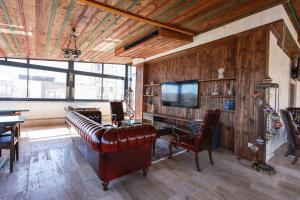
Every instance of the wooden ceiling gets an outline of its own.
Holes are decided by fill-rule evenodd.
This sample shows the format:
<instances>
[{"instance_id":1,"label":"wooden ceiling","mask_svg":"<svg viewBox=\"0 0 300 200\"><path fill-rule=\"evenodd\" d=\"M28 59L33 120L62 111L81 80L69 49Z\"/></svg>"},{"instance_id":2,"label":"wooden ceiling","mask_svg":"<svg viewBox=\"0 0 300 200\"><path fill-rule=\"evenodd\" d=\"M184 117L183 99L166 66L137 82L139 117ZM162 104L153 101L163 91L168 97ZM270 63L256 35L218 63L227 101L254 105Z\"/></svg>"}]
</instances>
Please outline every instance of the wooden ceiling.
<instances>
[{"instance_id":1,"label":"wooden ceiling","mask_svg":"<svg viewBox=\"0 0 300 200\"><path fill-rule=\"evenodd\" d=\"M298 33L299 38L298 39L299 43L300 41L300 1L298 0L289 0L284 4L285 6L285 8L295 28Z\"/></svg>"},{"instance_id":2,"label":"wooden ceiling","mask_svg":"<svg viewBox=\"0 0 300 200\"><path fill-rule=\"evenodd\" d=\"M76 34L78 37L77 45L82 52L80 60L85 61L112 63L131 63L131 57L119 56L115 56L115 49L136 39L157 28L129 18L110 13L106 11L92 7L75 0L0 0L0 56L12 57L46 59L63 60L61 48L65 48L68 44L68 40L72 27L76 27ZM139 16L176 27L188 30L197 34L217 27L284 2L285 1L279 0L185 0L98 0L100 2ZM153 55L165 50L158 47L159 51L153 51Z\"/></svg>"}]
</instances>

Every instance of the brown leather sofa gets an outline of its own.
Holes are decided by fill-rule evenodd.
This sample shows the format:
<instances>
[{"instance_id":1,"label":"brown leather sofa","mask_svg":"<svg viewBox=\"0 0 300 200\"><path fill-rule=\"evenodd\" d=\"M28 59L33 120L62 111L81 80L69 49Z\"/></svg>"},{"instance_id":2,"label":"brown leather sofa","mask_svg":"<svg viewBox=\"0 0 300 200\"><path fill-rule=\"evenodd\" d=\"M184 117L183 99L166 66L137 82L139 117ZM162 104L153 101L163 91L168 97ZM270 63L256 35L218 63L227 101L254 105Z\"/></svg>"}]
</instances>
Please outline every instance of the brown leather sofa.
<instances>
[{"instance_id":1,"label":"brown leather sofa","mask_svg":"<svg viewBox=\"0 0 300 200\"><path fill-rule=\"evenodd\" d=\"M151 148L156 138L156 131L153 126L147 125L143 125L126 128L122 127L118 128L106 127L86 116L92 116L90 112L89 115L85 116L86 113L81 113L74 111L68 111L65 118L66 123L73 133L78 133L73 136L73 140L81 152L91 165L96 172L102 182L103 190L107 190L108 188L109 181L142 169L145 176L151 164Z\"/></svg>"}]
</instances>

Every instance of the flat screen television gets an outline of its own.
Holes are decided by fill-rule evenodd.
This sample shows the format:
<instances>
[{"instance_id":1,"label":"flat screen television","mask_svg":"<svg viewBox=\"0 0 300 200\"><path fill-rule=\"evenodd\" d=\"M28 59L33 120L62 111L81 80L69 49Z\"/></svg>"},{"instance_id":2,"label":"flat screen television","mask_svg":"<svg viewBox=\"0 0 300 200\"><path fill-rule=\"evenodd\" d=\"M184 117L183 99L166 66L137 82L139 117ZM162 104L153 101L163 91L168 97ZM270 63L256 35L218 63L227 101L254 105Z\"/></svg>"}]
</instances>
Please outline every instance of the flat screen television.
<instances>
[{"instance_id":1,"label":"flat screen television","mask_svg":"<svg viewBox=\"0 0 300 200\"><path fill-rule=\"evenodd\" d=\"M161 90L161 98L162 104L163 106L180 107L193 108L197 108L198 106L198 80L192 80L188 81L170 82L168 82L162 83Z\"/></svg>"}]
</instances>

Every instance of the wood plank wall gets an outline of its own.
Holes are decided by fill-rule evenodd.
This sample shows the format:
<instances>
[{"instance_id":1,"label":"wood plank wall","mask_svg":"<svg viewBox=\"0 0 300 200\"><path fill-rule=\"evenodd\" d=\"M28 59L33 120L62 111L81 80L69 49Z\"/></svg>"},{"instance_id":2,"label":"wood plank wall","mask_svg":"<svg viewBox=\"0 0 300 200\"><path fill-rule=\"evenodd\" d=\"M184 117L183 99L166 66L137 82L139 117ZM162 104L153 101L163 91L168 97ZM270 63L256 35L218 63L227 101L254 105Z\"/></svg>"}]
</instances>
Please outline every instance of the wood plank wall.
<instances>
[{"instance_id":1,"label":"wood plank wall","mask_svg":"<svg viewBox=\"0 0 300 200\"><path fill-rule=\"evenodd\" d=\"M148 84L152 81L159 83L170 81L195 80L193 79L206 80L218 77L217 69L221 67L225 67L225 77L232 77L236 76L235 86L236 96L236 113L222 112L220 121L221 123L221 146L232 151L237 155L252 159L253 155L249 151L247 147L248 142L254 142L258 135L262 134L260 130L260 119L258 117L258 111L250 95L256 84L264 78L267 71L268 62L269 24L261 27L199 46L145 63L137 67L137 86L136 109L138 118L142 117L142 112L150 112L151 106L143 104L143 84ZM200 82L200 88L199 109L165 107L161 105L160 98L160 89L158 89L158 97L155 101L159 113L166 113L184 117L203 118L204 114L207 109L223 109L224 105L225 99L221 98L211 98L209 96L213 89L215 82ZM226 92L229 81L218 82Z\"/></svg>"}]
</instances>

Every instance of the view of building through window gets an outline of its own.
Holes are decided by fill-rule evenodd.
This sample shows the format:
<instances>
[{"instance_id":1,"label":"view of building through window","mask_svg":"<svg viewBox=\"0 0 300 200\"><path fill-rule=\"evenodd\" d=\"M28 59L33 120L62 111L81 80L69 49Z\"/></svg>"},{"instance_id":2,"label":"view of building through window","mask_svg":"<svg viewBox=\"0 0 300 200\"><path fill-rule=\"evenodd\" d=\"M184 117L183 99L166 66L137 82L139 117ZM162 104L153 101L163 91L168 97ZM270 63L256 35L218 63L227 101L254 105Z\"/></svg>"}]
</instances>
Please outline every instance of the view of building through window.
<instances>
[{"instance_id":1,"label":"view of building through window","mask_svg":"<svg viewBox=\"0 0 300 200\"><path fill-rule=\"evenodd\" d=\"M82 71L96 73L102 73L102 64L96 63L91 63L79 62L75 62L74 65L74 70L77 71Z\"/></svg>"},{"instance_id":2,"label":"view of building through window","mask_svg":"<svg viewBox=\"0 0 300 200\"><path fill-rule=\"evenodd\" d=\"M103 94L102 99L107 100L123 100L124 98L124 80L113 79L105 78L103 80Z\"/></svg>"},{"instance_id":3,"label":"view of building through window","mask_svg":"<svg viewBox=\"0 0 300 200\"><path fill-rule=\"evenodd\" d=\"M118 76L124 77L125 75L125 65L113 64L104 64L104 74Z\"/></svg>"},{"instance_id":4,"label":"view of building through window","mask_svg":"<svg viewBox=\"0 0 300 200\"><path fill-rule=\"evenodd\" d=\"M17 98L26 98L27 94L27 81L25 77L27 76L27 69L7 66L0 66L0 97Z\"/></svg>"},{"instance_id":5,"label":"view of building through window","mask_svg":"<svg viewBox=\"0 0 300 200\"><path fill-rule=\"evenodd\" d=\"M59 61L29 60L28 64L26 59L15 59L9 58L6 60L11 61L10 66L1 64L0 67L0 98L25 99L69 99L67 96L67 87L68 83L67 76L70 71L70 62ZM116 64L87 63L85 62L74 62L74 100L124 100L125 89L126 90L125 86L131 84L131 88L135 91L135 68L124 65ZM15 65L12 63L24 63L24 67L19 64ZM127 79L129 83L124 84Z\"/></svg>"},{"instance_id":6,"label":"view of building through window","mask_svg":"<svg viewBox=\"0 0 300 200\"><path fill-rule=\"evenodd\" d=\"M66 97L66 73L47 71L43 70L29 69L29 73L28 80L29 80L28 87L29 94L28 95L29 98L37 98L58 99L65 99Z\"/></svg>"},{"instance_id":7,"label":"view of building through window","mask_svg":"<svg viewBox=\"0 0 300 200\"><path fill-rule=\"evenodd\" d=\"M90 76L79 75L75 75L75 96L74 94L75 99L86 99L101 100L101 92L102 78Z\"/></svg>"}]
</instances>

